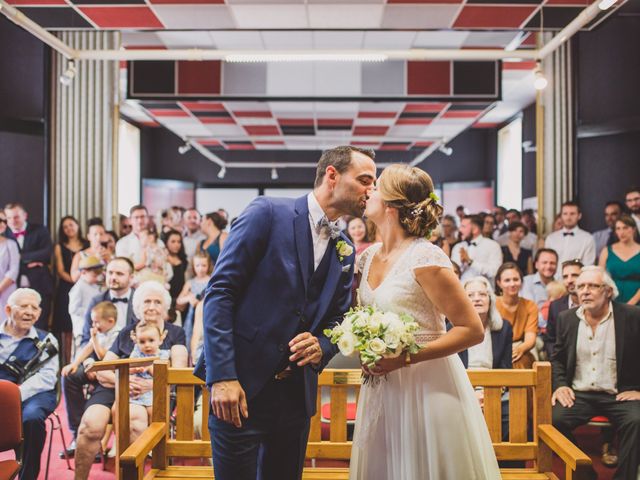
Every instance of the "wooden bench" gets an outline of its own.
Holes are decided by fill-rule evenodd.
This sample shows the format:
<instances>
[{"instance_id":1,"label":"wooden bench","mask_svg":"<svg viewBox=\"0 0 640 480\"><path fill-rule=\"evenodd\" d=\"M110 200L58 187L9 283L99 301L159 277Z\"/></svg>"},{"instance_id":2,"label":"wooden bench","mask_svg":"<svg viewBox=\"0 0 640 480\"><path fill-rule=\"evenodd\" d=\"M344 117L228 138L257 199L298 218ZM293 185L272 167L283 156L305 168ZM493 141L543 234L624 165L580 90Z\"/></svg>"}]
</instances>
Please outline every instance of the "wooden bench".
<instances>
[{"instance_id":1,"label":"wooden bench","mask_svg":"<svg viewBox=\"0 0 640 480\"><path fill-rule=\"evenodd\" d=\"M498 460L525 460L529 466L521 469L510 468L501 470L503 480L538 480L559 478L552 473L552 453L556 453L566 465L566 480L581 480L587 478L591 463L589 458L551 425L551 368L549 362L539 362L530 370L493 370L468 372L472 385L484 387L484 415ZM192 375L189 368L171 368L162 360L154 363L153 418L147 430L130 446L118 431L119 478L140 480L163 479L213 479L211 466L193 466L171 465L171 458L211 457L207 420L209 413L209 394L202 381ZM348 437L347 403L356 401L360 386L360 372L356 370L326 370L319 376L318 413L312 418L306 458L311 459L312 466L304 469L303 480L327 480L348 479L348 462L352 444ZM501 397L504 386L509 388L510 402L509 442L502 442L501 421ZM194 439L194 387L202 388L202 439ZM323 393L330 399L331 407L328 439L323 439L321 413ZM169 405L170 386L176 386L176 416L175 429L171 428ZM119 405L128 404L128 390L122 391L125 381L116 382ZM344 462L344 466L332 468L317 466L318 460L335 460ZM144 474L145 459L152 450L152 469ZM118 412L117 428L121 428L128 415ZM533 401L531 410L527 404L528 390ZM119 379L124 375L124 365L115 365L116 370L122 370ZM527 415L532 409L531 426ZM533 438L527 438L529 426Z\"/></svg>"}]
</instances>

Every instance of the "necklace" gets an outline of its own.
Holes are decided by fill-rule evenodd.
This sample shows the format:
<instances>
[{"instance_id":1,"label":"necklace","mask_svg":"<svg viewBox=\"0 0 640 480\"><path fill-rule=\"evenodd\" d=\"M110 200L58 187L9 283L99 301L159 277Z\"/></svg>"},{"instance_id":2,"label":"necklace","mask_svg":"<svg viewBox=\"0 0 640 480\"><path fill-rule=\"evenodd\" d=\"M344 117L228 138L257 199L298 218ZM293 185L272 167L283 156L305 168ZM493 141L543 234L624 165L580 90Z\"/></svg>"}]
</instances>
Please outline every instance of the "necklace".
<instances>
[{"instance_id":1,"label":"necklace","mask_svg":"<svg viewBox=\"0 0 640 480\"><path fill-rule=\"evenodd\" d=\"M402 247L408 242L406 241L411 239L411 237L406 237L400 244L389 253L385 256L381 255L381 252L378 252L378 256L379 260L383 263L386 263L391 259L396 257L406 249L404 248L400 248Z\"/></svg>"}]
</instances>

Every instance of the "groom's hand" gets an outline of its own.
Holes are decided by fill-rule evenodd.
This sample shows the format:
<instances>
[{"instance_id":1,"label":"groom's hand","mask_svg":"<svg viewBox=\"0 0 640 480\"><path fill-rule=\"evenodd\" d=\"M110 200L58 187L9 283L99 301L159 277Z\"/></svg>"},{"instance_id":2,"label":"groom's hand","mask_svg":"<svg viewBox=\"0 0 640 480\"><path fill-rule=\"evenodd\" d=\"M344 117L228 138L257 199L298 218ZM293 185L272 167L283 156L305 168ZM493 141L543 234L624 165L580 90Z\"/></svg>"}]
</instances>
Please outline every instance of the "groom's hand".
<instances>
[{"instance_id":1,"label":"groom's hand","mask_svg":"<svg viewBox=\"0 0 640 480\"><path fill-rule=\"evenodd\" d=\"M246 395L240 384L237 380L230 380L214 383L211 388L211 405L214 415L218 418L239 428L242 426L241 416L248 419L248 411Z\"/></svg>"},{"instance_id":2,"label":"groom's hand","mask_svg":"<svg viewBox=\"0 0 640 480\"><path fill-rule=\"evenodd\" d=\"M319 365L322 359L323 353L319 343L318 339L309 332L303 332L292 339L289 343L290 350L293 354L289 357L289 361L298 363L296 364L301 367L310 364L315 366Z\"/></svg>"}]
</instances>

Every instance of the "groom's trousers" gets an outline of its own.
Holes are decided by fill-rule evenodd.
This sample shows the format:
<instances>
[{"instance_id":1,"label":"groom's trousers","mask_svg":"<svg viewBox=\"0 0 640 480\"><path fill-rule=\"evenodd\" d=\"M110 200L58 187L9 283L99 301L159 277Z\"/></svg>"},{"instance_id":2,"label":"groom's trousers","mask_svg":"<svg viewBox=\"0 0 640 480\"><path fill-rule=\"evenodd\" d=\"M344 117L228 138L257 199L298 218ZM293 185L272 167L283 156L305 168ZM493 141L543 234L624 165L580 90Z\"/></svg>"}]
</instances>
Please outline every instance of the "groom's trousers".
<instances>
[{"instance_id":1,"label":"groom's trousers","mask_svg":"<svg viewBox=\"0 0 640 480\"><path fill-rule=\"evenodd\" d=\"M300 371L288 378L283 380L271 379L259 394L248 402L249 419L242 419L242 427L238 428L217 418L211 413L209 417L209 429L211 434L212 456L216 480L297 480L301 478L309 430L310 420L306 415L304 403L304 387L302 375Z\"/></svg>"}]
</instances>

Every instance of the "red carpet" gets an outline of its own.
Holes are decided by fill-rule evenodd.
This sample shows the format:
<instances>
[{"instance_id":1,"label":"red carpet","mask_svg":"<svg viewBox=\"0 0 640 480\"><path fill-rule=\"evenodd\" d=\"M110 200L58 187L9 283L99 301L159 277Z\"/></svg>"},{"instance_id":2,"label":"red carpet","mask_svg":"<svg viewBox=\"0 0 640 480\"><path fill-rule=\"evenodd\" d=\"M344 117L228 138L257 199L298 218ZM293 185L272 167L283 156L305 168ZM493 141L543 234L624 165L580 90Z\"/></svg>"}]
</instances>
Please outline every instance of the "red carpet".
<instances>
[{"instance_id":1,"label":"red carpet","mask_svg":"<svg viewBox=\"0 0 640 480\"><path fill-rule=\"evenodd\" d=\"M585 426L576 431L576 437L580 448L592 458L599 480L611 480L615 470L603 466L600 460L601 439L599 429ZM63 449L59 431L54 432L49 474L49 478L55 480L68 480L73 479L73 471L68 470L66 462L58 457L58 453ZM90 476L90 480L114 480L114 459L107 459L107 471L103 470L102 464L94 464ZM47 421L47 440L43 452L39 480L43 480L45 476L50 426L50 422ZM67 428L66 415L62 403L57 411L63 424L64 433L67 444L71 441L71 435ZM554 459L554 471L560 478L564 478L564 469L559 459ZM13 457L12 452L0 453L0 460ZM343 462L326 462L326 466L344 466ZM323 462L318 461L316 466L323 466ZM70 464L73 468L73 459Z\"/></svg>"}]
</instances>

